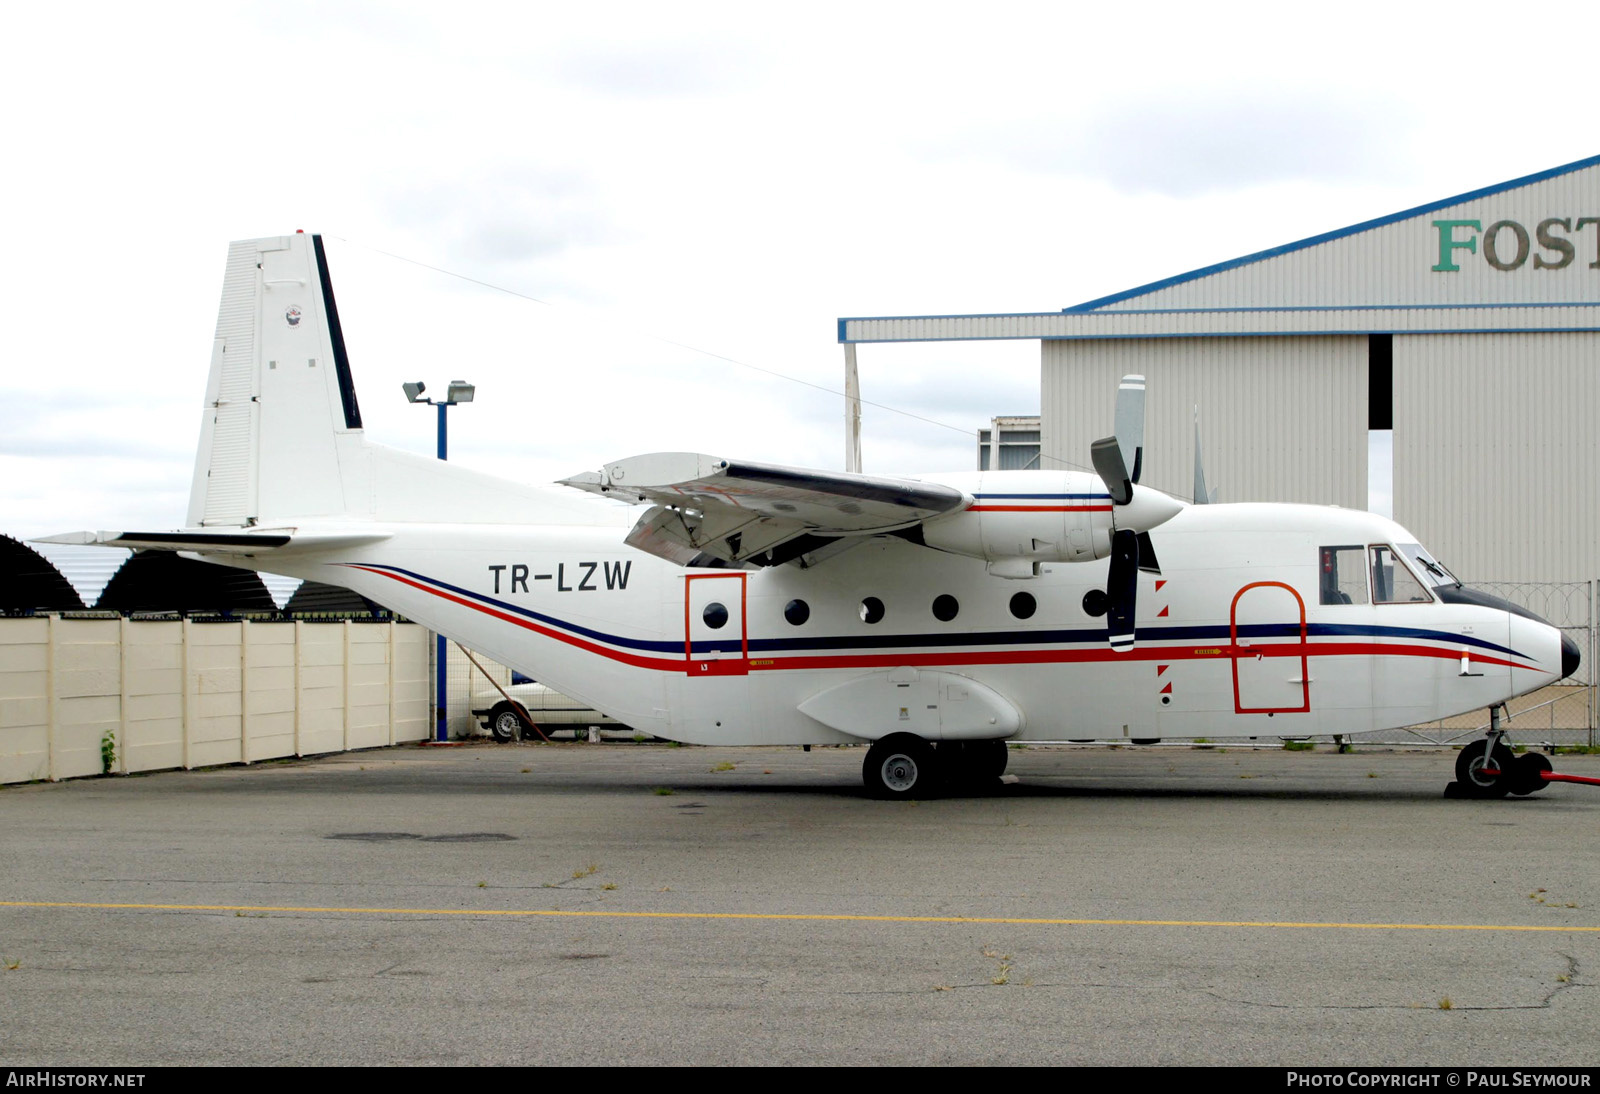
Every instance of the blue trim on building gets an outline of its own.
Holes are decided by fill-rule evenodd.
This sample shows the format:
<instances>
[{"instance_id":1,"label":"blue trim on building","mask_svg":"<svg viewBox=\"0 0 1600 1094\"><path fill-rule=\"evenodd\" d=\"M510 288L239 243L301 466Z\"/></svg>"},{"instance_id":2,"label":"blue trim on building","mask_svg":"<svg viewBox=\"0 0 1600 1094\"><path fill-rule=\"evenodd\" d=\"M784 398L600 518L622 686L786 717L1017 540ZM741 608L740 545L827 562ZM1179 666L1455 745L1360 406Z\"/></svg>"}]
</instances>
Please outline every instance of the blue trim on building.
<instances>
[{"instance_id":1,"label":"blue trim on building","mask_svg":"<svg viewBox=\"0 0 1600 1094\"><path fill-rule=\"evenodd\" d=\"M1107 305L1246 265L1391 224L1455 205L1515 189L1600 164L1600 154L1561 166L1425 204L1381 217L1170 277L1063 309L1067 313L1094 311Z\"/></svg>"},{"instance_id":2,"label":"blue trim on building","mask_svg":"<svg viewBox=\"0 0 1600 1094\"><path fill-rule=\"evenodd\" d=\"M1371 334L1390 334L1399 336L1457 334L1590 333L1600 332L1600 327L1525 327L1420 329L1362 327L1341 329L1273 330L1269 331L1249 330L1202 332L1187 331L1167 333L1085 334L1079 335L1035 336L1040 342L1085 340L1249 337L1292 337L1363 336ZM950 341L983 339L916 339L907 341Z\"/></svg>"},{"instance_id":3,"label":"blue trim on building","mask_svg":"<svg viewBox=\"0 0 1600 1094\"><path fill-rule=\"evenodd\" d=\"M1567 302L1500 302L1445 304L1394 304L1261 306L1125 309L1082 314L1105 316L1180 314L1304 312L1367 311L1417 311L1528 308L1569 308L1600 307L1600 301L1571 301Z\"/></svg>"}]
</instances>

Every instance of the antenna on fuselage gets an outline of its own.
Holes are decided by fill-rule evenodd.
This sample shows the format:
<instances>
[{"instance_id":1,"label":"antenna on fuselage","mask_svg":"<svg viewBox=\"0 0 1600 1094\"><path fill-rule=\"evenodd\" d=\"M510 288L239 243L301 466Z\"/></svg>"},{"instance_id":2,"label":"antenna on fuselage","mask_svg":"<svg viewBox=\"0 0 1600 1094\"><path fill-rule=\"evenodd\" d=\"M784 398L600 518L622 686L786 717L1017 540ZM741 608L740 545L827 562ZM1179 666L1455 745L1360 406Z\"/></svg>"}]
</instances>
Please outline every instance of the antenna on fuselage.
<instances>
[{"instance_id":1,"label":"antenna on fuselage","mask_svg":"<svg viewBox=\"0 0 1600 1094\"><path fill-rule=\"evenodd\" d=\"M1215 504L1219 498L1216 490L1207 491L1203 466L1200 435L1199 409L1197 404L1194 409L1194 471L1193 500L1194 504Z\"/></svg>"}]
</instances>

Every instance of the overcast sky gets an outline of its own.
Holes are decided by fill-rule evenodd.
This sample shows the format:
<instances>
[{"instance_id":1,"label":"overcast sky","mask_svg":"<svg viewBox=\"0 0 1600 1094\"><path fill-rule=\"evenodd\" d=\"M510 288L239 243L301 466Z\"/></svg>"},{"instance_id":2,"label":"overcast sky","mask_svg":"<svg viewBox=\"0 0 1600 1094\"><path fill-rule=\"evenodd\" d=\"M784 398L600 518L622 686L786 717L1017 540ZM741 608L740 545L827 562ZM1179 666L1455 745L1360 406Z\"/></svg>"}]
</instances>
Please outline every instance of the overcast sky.
<instances>
[{"instance_id":1,"label":"overcast sky","mask_svg":"<svg viewBox=\"0 0 1600 1094\"><path fill-rule=\"evenodd\" d=\"M843 466L839 316L1047 310L1596 153L1593 5L1076 5L316 4L14 5L0 47L6 238L0 377L0 531L23 537L78 528L167 528L182 524L227 241L303 230L323 232L369 436L431 454L433 415L404 403L401 381L475 381L479 401L452 412L452 459L510 478L544 482L638 452L673 448L820 467ZM865 469L907 473L972 466L974 430L995 414L1038 412L1037 343L927 344L861 347L863 397L880 404L865 411Z\"/></svg>"}]
</instances>

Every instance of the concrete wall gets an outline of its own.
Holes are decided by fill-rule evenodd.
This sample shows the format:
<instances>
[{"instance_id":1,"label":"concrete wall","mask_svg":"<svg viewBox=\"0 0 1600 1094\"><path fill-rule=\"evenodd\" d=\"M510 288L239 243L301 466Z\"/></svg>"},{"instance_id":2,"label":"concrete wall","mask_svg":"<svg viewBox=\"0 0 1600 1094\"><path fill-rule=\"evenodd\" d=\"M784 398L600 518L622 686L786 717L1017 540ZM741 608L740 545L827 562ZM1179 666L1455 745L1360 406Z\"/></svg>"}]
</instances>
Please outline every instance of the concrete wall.
<instances>
[{"instance_id":1,"label":"concrete wall","mask_svg":"<svg viewBox=\"0 0 1600 1094\"><path fill-rule=\"evenodd\" d=\"M429 736L430 631L402 624L151 621L45 617L0 620L0 783L102 774L102 746L110 734L116 748L111 770L121 773L254 761L422 740Z\"/></svg>"}]
</instances>

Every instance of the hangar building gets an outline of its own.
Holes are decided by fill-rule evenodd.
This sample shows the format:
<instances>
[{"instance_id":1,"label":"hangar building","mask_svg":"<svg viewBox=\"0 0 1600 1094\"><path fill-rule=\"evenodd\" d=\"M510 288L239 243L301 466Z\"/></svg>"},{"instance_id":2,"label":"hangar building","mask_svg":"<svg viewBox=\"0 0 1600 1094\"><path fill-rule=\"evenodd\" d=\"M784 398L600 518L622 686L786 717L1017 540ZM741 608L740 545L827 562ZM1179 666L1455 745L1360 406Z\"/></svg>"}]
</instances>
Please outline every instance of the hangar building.
<instances>
[{"instance_id":1,"label":"hangar building","mask_svg":"<svg viewBox=\"0 0 1600 1094\"><path fill-rule=\"evenodd\" d=\"M1393 429L1393 514L1467 581L1588 581L1600 573L1600 155L1046 313L843 318L838 328L851 372L858 343L1037 338L1041 343L1042 466L1087 466L1090 441L1110 433L1112 394L1119 376L1132 372L1149 377L1144 483L1188 499L1192 493L1193 411L1199 406L1207 479L1229 501L1293 501L1366 508L1368 429Z\"/></svg>"}]
</instances>

